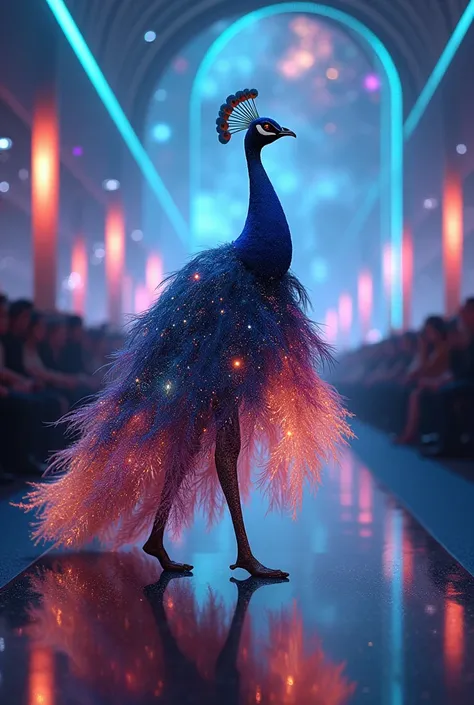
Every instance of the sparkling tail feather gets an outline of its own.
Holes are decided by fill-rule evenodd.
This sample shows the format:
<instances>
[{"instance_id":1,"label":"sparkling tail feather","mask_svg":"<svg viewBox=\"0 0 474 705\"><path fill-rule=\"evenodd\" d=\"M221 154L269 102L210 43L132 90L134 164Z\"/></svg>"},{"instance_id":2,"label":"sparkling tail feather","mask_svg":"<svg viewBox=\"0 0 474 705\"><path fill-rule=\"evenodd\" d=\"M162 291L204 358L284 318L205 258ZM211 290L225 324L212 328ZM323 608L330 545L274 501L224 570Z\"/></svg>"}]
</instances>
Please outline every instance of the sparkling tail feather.
<instances>
[{"instance_id":1,"label":"sparkling tail feather","mask_svg":"<svg viewBox=\"0 0 474 705\"><path fill-rule=\"evenodd\" d=\"M37 513L36 539L71 546L81 546L96 538L111 547L135 543L150 529L160 500L167 497L174 502L169 524L178 532L191 521L197 508L203 510L210 523L219 517L224 505L215 470L214 457L217 423L239 408L243 447L238 467L242 495L248 496L253 478L268 496L270 508L289 509L294 515L300 506L305 483L316 487L322 465L338 454L338 449L351 436L346 413L336 392L319 377L315 370L319 362L331 356L315 325L303 313L307 295L299 282L289 274L280 281L260 282L238 261L230 245L202 253L168 281L156 304L137 320L123 350L118 353L110 369L106 386L93 402L74 411L67 420L79 440L53 458L50 468L51 481L34 485L22 506ZM256 477L252 478L251 468L257 466Z\"/></svg>"}]
</instances>

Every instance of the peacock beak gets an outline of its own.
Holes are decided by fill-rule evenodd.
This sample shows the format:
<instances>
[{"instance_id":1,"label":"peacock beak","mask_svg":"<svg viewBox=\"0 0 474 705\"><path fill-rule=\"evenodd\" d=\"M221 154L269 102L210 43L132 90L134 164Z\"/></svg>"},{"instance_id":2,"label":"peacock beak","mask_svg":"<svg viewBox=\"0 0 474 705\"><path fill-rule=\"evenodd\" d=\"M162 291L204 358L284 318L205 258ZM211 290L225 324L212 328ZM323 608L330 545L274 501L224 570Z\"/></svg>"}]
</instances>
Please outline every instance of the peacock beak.
<instances>
[{"instance_id":1,"label":"peacock beak","mask_svg":"<svg viewBox=\"0 0 474 705\"><path fill-rule=\"evenodd\" d=\"M292 131L287 128L283 127L282 127L280 133L279 131L279 135L280 137L287 136L291 136L296 138L296 134Z\"/></svg>"}]
</instances>

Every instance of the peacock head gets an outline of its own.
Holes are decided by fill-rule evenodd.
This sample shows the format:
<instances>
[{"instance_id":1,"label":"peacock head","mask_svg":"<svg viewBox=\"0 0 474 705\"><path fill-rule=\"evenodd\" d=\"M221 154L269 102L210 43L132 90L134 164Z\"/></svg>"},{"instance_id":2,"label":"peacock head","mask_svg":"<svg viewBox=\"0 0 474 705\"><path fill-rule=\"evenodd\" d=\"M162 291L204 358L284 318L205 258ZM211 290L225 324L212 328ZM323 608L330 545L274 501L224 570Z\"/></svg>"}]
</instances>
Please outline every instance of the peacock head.
<instances>
[{"instance_id":1,"label":"peacock head","mask_svg":"<svg viewBox=\"0 0 474 705\"><path fill-rule=\"evenodd\" d=\"M245 143L247 147L260 149L269 144L285 136L289 136L296 137L295 133L287 128L280 126L274 119L263 117L255 120L249 126L245 139Z\"/></svg>"},{"instance_id":2,"label":"peacock head","mask_svg":"<svg viewBox=\"0 0 474 705\"><path fill-rule=\"evenodd\" d=\"M229 142L233 133L246 130L245 144L247 149L258 150L284 136L291 136L296 137L295 133L287 128L281 126L273 119L259 116L255 103L258 93L257 89L245 89L229 96L225 103L221 105L216 123L219 141L225 145Z\"/></svg>"}]
</instances>

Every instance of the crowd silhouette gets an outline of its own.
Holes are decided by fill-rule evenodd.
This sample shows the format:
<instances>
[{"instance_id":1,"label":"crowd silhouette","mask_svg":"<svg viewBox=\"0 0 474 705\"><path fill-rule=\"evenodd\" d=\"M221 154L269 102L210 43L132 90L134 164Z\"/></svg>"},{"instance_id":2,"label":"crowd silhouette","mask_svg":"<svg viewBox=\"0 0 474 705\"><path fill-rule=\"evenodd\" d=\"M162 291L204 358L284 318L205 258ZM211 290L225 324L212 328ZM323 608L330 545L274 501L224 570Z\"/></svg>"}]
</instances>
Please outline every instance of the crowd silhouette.
<instances>
[{"instance_id":1,"label":"crowd silhouette","mask_svg":"<svg viewBox=\"0 0 474 705\"><path fill-rule=\"evenodd\" d=\"M392 434L397 443L419 446L424 453L432 455L474 457L474 296L465 301L455 319L447 320L435 315L427 317L420 331L395 335L376 344L366 345L342 355L331 379L346 398L351 409L358 417Z\"/></svg>"},{"instance_id":2,"label":"crowd silhouette","mask_svg":"<svg viewBox=\"0 0 474 705\"><path fill-rule=\"evenodd\" d=\"M82 319L76 315L46 314L36 310L32 302L25 299L10 302L5 295L0 295L0 434L0 479L3 485L17 478L43 473L49 454L64 447L68 441L62 427L53 424L77 404L87 403L87 399L99 389L103 381L104 367L111 353L120 343L117 336L108 332L106 327L93 330L85 329Z\"/></svg>"}]
</instances>

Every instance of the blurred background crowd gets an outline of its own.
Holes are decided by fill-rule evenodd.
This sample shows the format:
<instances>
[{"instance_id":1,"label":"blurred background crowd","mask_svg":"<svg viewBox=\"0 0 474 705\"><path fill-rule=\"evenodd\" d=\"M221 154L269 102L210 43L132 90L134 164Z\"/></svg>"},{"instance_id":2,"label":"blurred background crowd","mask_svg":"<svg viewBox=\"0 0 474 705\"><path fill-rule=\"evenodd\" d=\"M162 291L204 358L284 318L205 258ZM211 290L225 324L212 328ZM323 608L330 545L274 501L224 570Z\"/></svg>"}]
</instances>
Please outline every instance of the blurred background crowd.
<instances>
[{"instance_id":1,"label":"blurred background crowd","mask_svg":"<svg viewBox=\"0 0 474 705\"><path fill-rule=\"evenodd\" d=\"M432 455L460 456L474 458L474 296L464 302L457 317L447 320L437 314L427 317L421 330L405 332L397 336L392 336L375 344L362 346L343 355L332 375L332 380L347 399L351 410L360 418L392 434L396 443L420 446L422 452Z\"/></svg>"},{"instance_id":2,"label":"blurred background crowd","mask_svg":"<svg viewBox=\"0 0 474 705\"><path fill-rule=\"evenodd\" d=\"M64 447L68 441L63 426L54 424L74 406L83 403L99 388L103 380L106 362L112 351L120 345L120 336L111 334L105 326L94 329L85 329L81 317L76 315L49 315L35 309L33 303L26 299L9 301L5 295L0 295L0 445L0 481L4 484L22 476L39 475L45 470L45 462L49 454Z\"/></svg>"}]
</instances>

